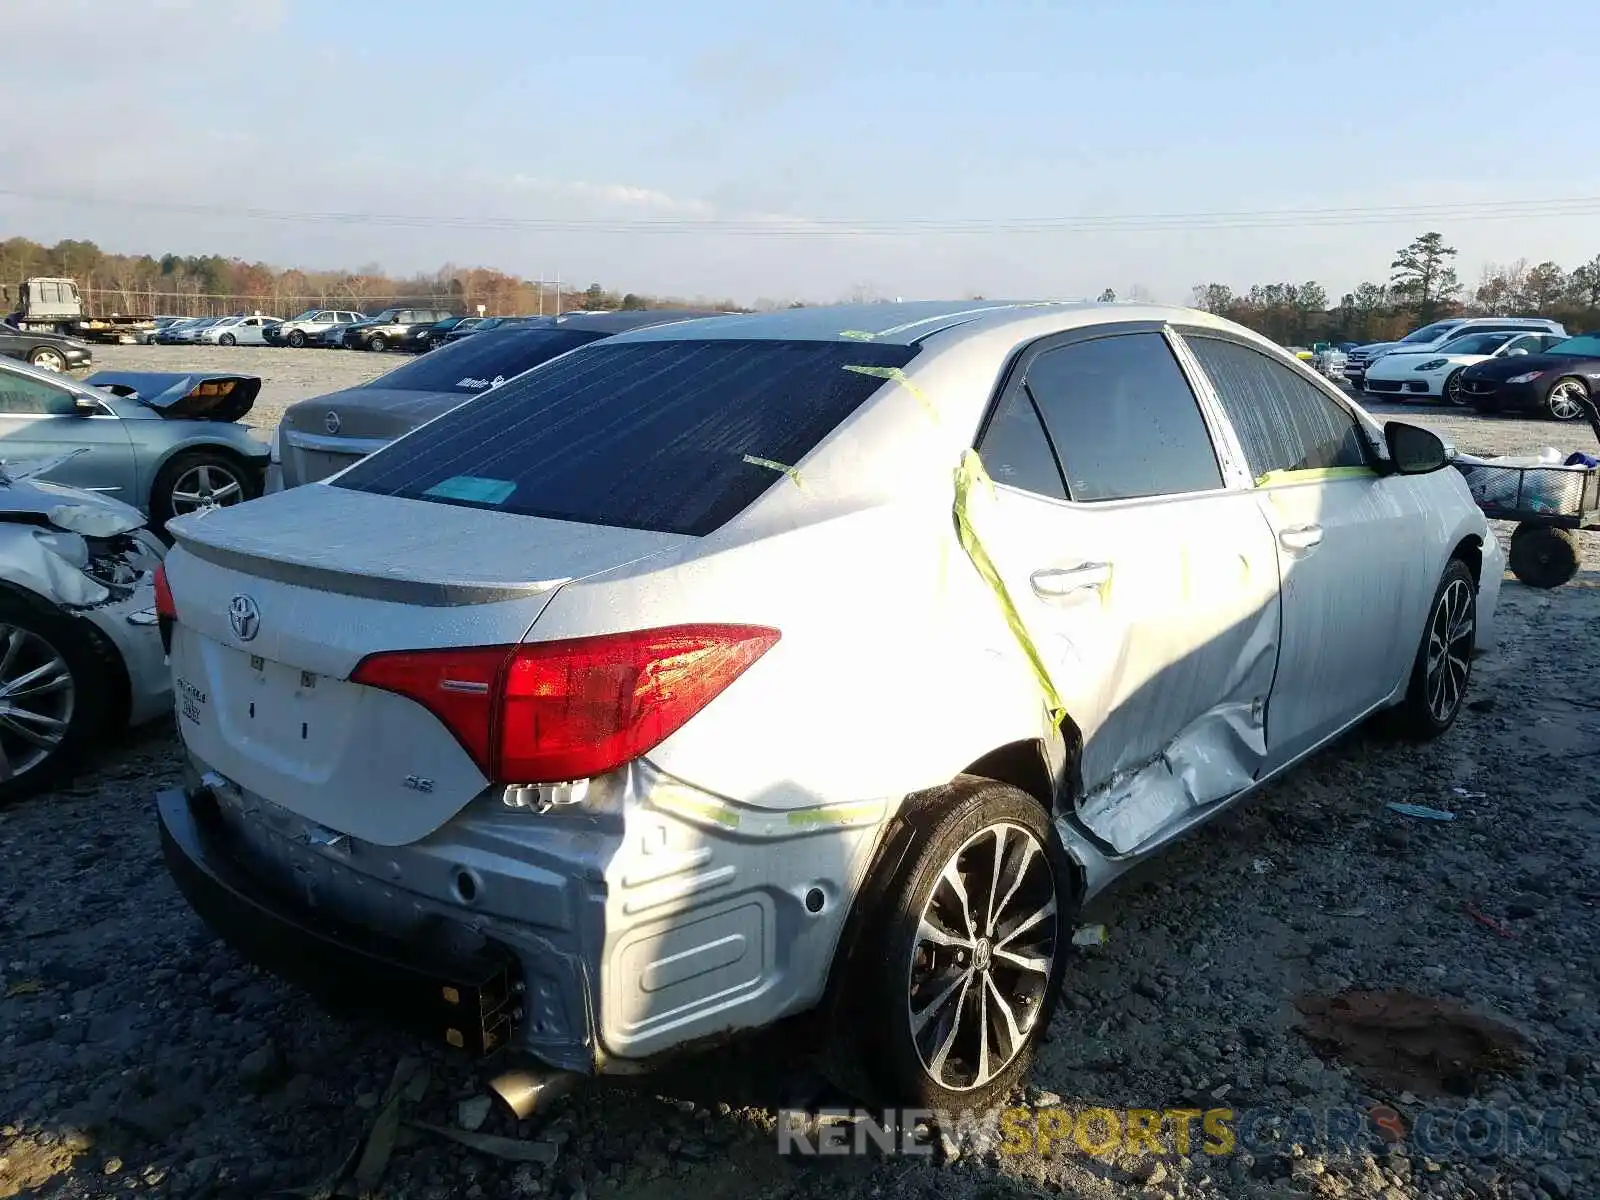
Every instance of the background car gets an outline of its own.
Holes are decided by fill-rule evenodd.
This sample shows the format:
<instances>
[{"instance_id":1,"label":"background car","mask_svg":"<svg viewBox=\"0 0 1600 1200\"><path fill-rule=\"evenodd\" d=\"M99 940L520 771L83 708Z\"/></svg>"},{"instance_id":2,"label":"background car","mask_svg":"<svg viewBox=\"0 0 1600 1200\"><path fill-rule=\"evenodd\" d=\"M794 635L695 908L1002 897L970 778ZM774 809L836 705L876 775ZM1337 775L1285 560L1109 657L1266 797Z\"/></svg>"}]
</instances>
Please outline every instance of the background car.
<instances>
[{"instance_id":1,"label":"background car","mask_svg":"<svg viewBox=\"0 0 1600 1200\"><path fill-rule=\"evenodd\" d=\"M140 724L171 711L170 675L166 667L155 612L154 571L166 550L136 510L105 495L47 483L31 476L51 463L13 464L7 447L7 461L0 470L0 731L0 804L54 783L85 762L103 731L128 723Z\"/></svg>"},{"instance_id":2,"label":"background car","mask_svg":"<svg viewBox=\"0 0 1600 1200\"><path fill-rule=\"evenodd\" d=\"M1559 421L1581 420L1588 416L1584 402L1600 394L1600 333L1590 333L1559 341L1541 352L1515 358L1495 358L1465 369L1460 381L1463 399L1480 413L1537 412Z\"/></svg>"},{"instance_id":3,"label":"background car","mask_svg":"<svg viewBox=\"0 0 1600 1200\"><path fill-rule=\"evenodd\" d=\"M365 319L365 314L350 310L324 309L311 309L270 328L263 328L263 336L267 343L274 345L283 344L295 348L300 348L320 340L322 335L337 325L352 324Z\"/></svg>"},{"instance_id":4,"label":"background car","mask_svg":"<svg viewBox=\"0 0 1600 1200\"><path fill-rule=\"evenodd\" d=\"M448 342L461 340L469 336L517 325L525 325L549 319L529 316L501 316L480 318L471 325L460 325L446 334L444 340Z\"/></svg>"},{"instance_id":5,"label":"background car","mask_svg":"<svg viewBox=\"0 0 1600 1200\"><path fill-rule=\"evenodd\" d=\"M429 351L442 343L446 336L458 329L471 328L486 319L481 317L452 316L428 325L416 327L409 336L402 341L401 348L421 353Z\"/></svg>"},{"instance_id":6,"label":"background car","mask_svg":"<svg viewBox=\"0 0 1600 1200\"><path fill-rule=\"evenodd\" d=\"M1566 330L1559 322L1541 318L1495 317L1457 317L1434 322L1408 334L1397 342L1370 343L1347 350L1344 368L1346 383L1359 392L1363 390L1367 364L1378 357L1393 351L1434 350L1448 341L1471 331L1484 332L1502 330L1518 332L1546 332L1566 337Z\"/></svg>"},{"instance_id":7,"label":"background car","mask_svg":"<svg viewBox=\"0 0 1600 1200\"><path fill-rule=\"evenodd\" d=\"M696 318L700 314L657 310L646 312L580 315L572 318L540 318L446 345L362 385L289 405L273 438L274 463L267 487L269 491L320 481L435 416L534 367L579 346L630 329Z\"/></svg>"},{"instance_id":8,"label":"background car","mask_svg":"<svg viewBox=\"0 0 1600 1200\"><path fill-rule=\"evenodd\" d=\"M155 342L159 345L177 345L196 344L203 332L225 319L220 317L204 317L190 319L173 324L155 334Z\"/></svg>"},{"instance_id":9,"label":"background car","mask_svg":"<svg viewBox=\"0 0 1600 1200\"><path fill-rule=\"evenodd\" d=\"M81 340L54 333L35 333L22 331L0 321L0 356L23 361L48 372L60 372L88 367L92 362L92 348Z\"/></svg>"},{"instance_id":10,"label":"background car","mask_svg":"<svg viewBox=\"0 0 1600 1200\"><path fill-rule=\"evenodd\" d=\"M384 310L375 316L344 328L343 345L347 348L381 352L401 345L419 327L432 325L453 315L448 311L425 308L396 307Z\"/></svg>"},{"instance_id":11,"label":"background car","mask_svg":"<svg viewBox=\"0 0 1600 1200\"><path fill-rule=\"evenodd\" d=\"M265 345L264 331L281 323L276 319L257 314L252 316L237 316L222 319L200 331L196 339L197 343L227 346L240 345Z\"/></svg>"},{"instance_id":12,"label":"background car","mask_svg":"<svg viewBox=\"0 0 1600 1200\"><path fill-rule=\"evenodd\" d=\"M177 316L162 315L154 318L153 326L141 332L139 336L140 344L151 345L156 343L157 334L185 319Z\"/></svg>"},{"instance_id":13,"label":"background car","mask_svg":"<svg viewBox=\"0 0 1600 1200\"><path fill-rule=\"evenodd\" d=\"M208 699L177 723L193 763L189 785L158 796L160 834L178 887L221 936L314 989L356 984L368 1004L445 1038L432 999L450 986L476 1049L508 973L540 982L539 1008L487 1029L494 1042L570 1072L637 1072L667 1053L816 1010L827 1054L884 1105L988 1109L1016 1087L1060 993L1078 912L1113 881L1376 712L1424 740L1448 731L1464 707L1474 653L1489 645L1505 555L1437 435L1415 425L1377 422L1271 342L1205 313L1138 305L966 303L807 308L638 329L576 349L451 410L328 482L176 524L161 610L176 680ZM399 966L373 987L371 961L438 968L409 984Z\"/></svg>"},{"instance_id":14,"label":"background car","mask_svg":"<svg viewBox=\"0 0 1600 1200\"><path fill-rule=\"evenodd\" d=\"M237 421L248 413L262 385L258 377L212 372L180 373L99 372L81 383L16 364L0 362L0 456L7 460L47 458L78 450L46 475L51 482L94 490L126 503L147 514L158 533L173 516L204 508L233 505L260 494L270 448Z\"/></svg>"},{"instance_id":15,"label":"background car","mask_svg":"<svg viewBox=\"0 0 1600 1200\"><path fill-rule=\"evenodd\" d=\"M1405 399L1442 398L1452 405L1461 406L1467 403L1459 388L1465 368L1491 358L1520 356L1540 353L1565 338L1551 333L1521 333L1502 331L1470 331L1428 351L1391 351L1371 361L1366 368L1365 386L1368 393L1377 396L1393 395Z\"/></svg>"}]
</instances>

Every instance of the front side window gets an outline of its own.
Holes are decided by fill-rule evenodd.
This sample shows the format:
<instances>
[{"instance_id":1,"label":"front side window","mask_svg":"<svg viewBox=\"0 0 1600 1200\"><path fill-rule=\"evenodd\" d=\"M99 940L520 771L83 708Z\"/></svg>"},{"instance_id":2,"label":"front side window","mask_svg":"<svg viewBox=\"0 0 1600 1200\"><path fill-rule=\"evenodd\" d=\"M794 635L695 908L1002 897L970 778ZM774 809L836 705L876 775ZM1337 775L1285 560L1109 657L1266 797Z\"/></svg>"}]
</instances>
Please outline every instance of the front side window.
<instances>
[{"instance_id":1,"label":"front side window","mask_svg":"<svg viewBox=\"0 0 1600 1200\"><path fill-rule=\"evenodd\" d=\"M776 484L792 486L786 473L885 383L878 369L903 367L917 352L913 346L757 339L675 340L652 342L597 341L461 405L343 472L331 486L423 501L483 508L556 520L702 536L718 529Z\"/></svg>"},{"instance_id":2,"label":"front side window","mask_svg":"<svg viewBox=\"0 0 1600 1200\"><path fill-rule=\"evenodd\" d=\"M77 406L71 393L28 375L0 370L0 415L31 416L74 416Z\"/></svg>"},{"instance_id":3,"label":"front side window","mask_svg":"<svg viewBox=\"0 0 1600 1200\"><path fill-rule=\"evenodd\" d=\"M1600 334L1585 334L1559 341L1548 349L1548 353L1564 356L1577 357L1600 357Z\"/></svg>"},{"instance_id":4,"label":"front side window","mask_svg":"<svg viewBox=\"0 0 1600 1200\"><path fill-rule=\"evenodd\" d=\"M1185 337L1212 383L1220 402L1242 444L1251 472L1258 481L1272 471L1291 471L1368 465L1361 434L1352 415L1289 367L1252 348L1218 337L1190 333Z\"/></svg>"},{"instance_id":5,"label":"front side window","mask_svg":"<svg viewBox=\"0 0 1600 1200\"><path fill-rule=\"evenodd\" d=\"M1199 405L1166 339L1159 332L1115 335L1072 343L1041 352L1027 367L1023 386L1039 409L1064 472L1070 500L1087 502L1194 493L1223 487L1220 465Z\"/></svg>"}]
</instances>

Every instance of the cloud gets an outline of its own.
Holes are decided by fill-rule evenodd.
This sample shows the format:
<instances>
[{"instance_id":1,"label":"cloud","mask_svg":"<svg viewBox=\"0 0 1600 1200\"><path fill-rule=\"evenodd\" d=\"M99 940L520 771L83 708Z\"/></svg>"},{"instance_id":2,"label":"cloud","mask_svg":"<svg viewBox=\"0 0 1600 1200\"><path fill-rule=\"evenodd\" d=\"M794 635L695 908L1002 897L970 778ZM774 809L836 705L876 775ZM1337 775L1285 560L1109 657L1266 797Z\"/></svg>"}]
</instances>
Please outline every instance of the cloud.
<instances>
[{"instance_id":1,"label":"cloud","mask_svg":"<svg viewBox=\"0 0 1600 1200\"><path fill-rule=\"evenodd\" d=\"M638 185L555 180L518 174L511 177L510 185L517 189L542 193L549 196L628 209L713 218L718 210L704 200L676 197L659 190Z\"/></svg>"}]
</instances>

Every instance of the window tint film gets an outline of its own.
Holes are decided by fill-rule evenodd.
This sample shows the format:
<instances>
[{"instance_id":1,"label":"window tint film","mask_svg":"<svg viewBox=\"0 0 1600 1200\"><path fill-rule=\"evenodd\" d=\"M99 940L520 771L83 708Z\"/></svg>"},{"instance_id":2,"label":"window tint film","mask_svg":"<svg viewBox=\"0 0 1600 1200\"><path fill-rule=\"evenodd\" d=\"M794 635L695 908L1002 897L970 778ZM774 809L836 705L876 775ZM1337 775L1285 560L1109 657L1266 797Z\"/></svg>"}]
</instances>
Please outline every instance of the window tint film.
<instances>
[{"instance_id":1,"label":"window tint film","mask_svg":"<svg viewBox=\"0 0 1600 1200\"><path fill-rule=\"evenodd\" d=\"M719 528L779 481L793 485L775 464L794 465L882 385L882 378L845 369L852 366L901 367L917 353L914 347L847 343L733 339L708 341L598 342L462 405L344 472L332 486L428 501L483 507L533 516L702 536Z\"/></svg>"},{"instance_id":2,"label":"window tint film","mask_svg":"<svg viewBox=\"0 0 1600 1200\"><path fill-rule=\"evenodd\" d=\"M988 476L997 482L1056 499L1066 499L1066 492L1059 468L1034 404L1025 390L1020 388L1012 391L996 412L984 434L978 450Z\"/></svg>"},{"instance_id":3,"label":"window tint film","mask_svg":"<svg viewBox=\"0 0 1600 1200\"><path fill-rule=\"evenodd\" d=\"M1157 332L1108 336L1042 352L1028 367L1025 382L1043 418L1065 472L1070 500L1079 501L1111 500L1212 490L1223 486L1220 467L1196 399L1164 337Z\"/></svg>"},{"instance_id":4,"label":"window tint film","mask_svg":"<svg viewBox=\"0 0 1600 1200\"><path fill-rule=\"evenodd\" d=\"M596 334L587 331L514 329L501 333L487 333L451 342L374 380L369 386L412 391L443 392L471 395L488 390L498 378L501 382L598 338Z\"/></svg>"},{"instance_id":5,"label":"window tint film","mask_svg":"<svg viewBox=\"0 0 1600 1200\"><path fill-rule=\"evenodd\" d=\"M1253 349L1228 340L1200 335L1187 335L1188 343L1212 382L1224 410L1241 441L1252 474L1258 479L1271 471L1366 466L1361 435L1353 416L1287 367Z\"/></svg>"}]
</instances>

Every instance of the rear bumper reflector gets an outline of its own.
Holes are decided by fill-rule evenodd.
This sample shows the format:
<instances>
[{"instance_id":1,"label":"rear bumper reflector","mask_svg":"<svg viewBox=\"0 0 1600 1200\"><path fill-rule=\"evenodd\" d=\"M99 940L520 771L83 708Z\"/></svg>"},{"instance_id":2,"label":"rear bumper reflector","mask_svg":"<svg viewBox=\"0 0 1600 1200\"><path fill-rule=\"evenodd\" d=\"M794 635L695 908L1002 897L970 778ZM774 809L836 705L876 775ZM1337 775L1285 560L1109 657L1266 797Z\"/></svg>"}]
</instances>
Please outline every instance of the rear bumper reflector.
<instances>
[{"instance_id":1,"label":"rear bumper reflector","mask_svg":"<svg viewBox=\"0 0 1600 1200\"><path fill-rule=\"evenodd\" d=\"M170 789L156 796L163 855L180 892L209 927L244 957L301 988L336 1012L374 1018L480 1056L504 1047L518 1015L520 996L516 959L508 949L495 947L469 955L432 953L410 942L402 943L338 925L254 878L228 850L228 836L209 791Z\"/></svg>"}]
</instances>

